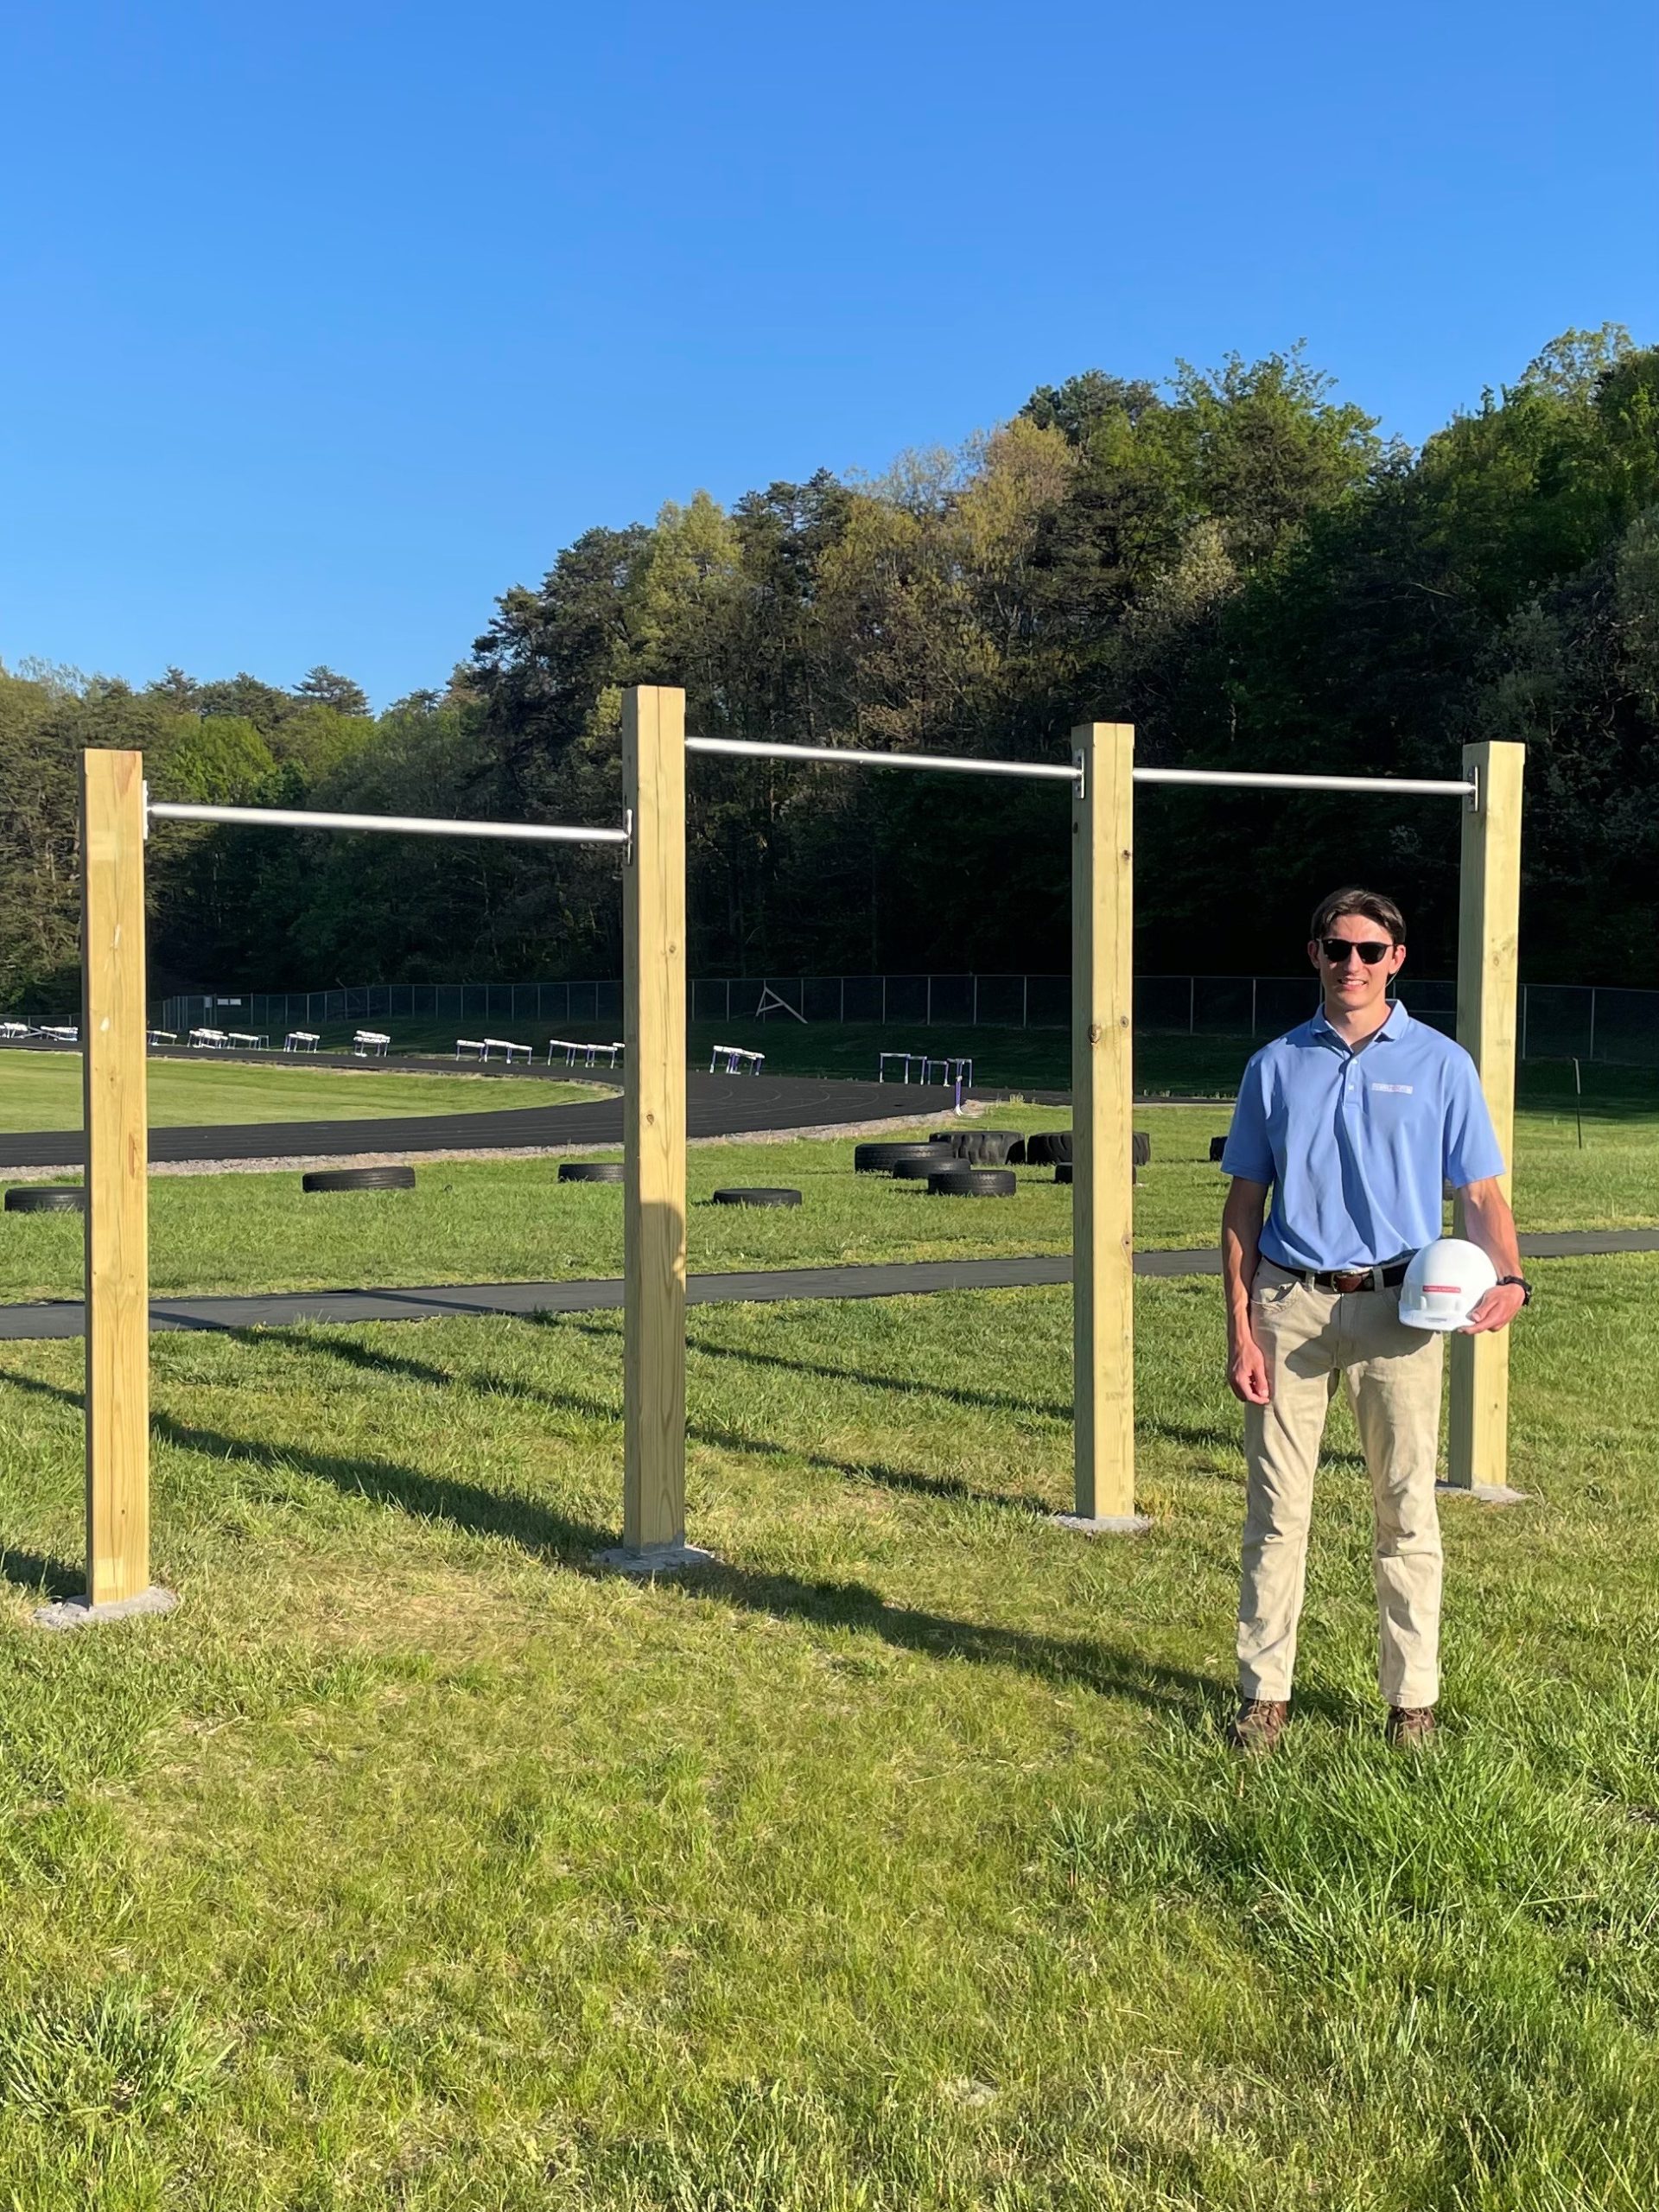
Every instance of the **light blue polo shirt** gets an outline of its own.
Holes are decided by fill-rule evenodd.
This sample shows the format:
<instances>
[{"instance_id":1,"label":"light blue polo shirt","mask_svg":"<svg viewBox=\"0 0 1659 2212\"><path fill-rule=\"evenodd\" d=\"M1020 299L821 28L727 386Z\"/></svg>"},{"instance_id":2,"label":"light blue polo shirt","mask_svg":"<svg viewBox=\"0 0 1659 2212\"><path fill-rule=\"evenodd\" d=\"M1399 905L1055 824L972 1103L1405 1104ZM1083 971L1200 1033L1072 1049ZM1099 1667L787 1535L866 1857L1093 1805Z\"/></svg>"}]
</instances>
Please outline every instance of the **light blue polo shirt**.
<instances>
[{"instance_id":1,"label":"light blue polo shirt","mask_svg":"<svg viewBox=\"0 0 1659 2212\"><path fill-rule=\"evenodd\" d=\"M1503 1173L1503 1163L1472 1058L1457 1042L1411 1017L1397 1000L1383 1026L1356 1052L1342 1040L1321 1011L1255 1055L1244 1071L1221 1165L1224 1173L1272 1185L1272 1199L1259 1244L1262 1255L1287 1268L1322 1271L1383 1263L1415 1251L1442 1235L1443 1181L1456 1188Z\"/></svg>"}]
</instances>

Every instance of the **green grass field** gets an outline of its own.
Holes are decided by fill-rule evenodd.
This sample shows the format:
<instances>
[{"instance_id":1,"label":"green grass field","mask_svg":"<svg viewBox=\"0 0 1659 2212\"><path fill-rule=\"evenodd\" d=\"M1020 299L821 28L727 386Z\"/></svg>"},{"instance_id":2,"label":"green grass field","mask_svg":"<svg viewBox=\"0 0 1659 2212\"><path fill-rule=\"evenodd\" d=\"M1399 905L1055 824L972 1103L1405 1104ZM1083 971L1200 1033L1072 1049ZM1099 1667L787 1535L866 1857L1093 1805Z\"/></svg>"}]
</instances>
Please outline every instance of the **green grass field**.
<instances>
[{"instance_id":1,"label":"green grass field","mask_svg":"<svg viewBox=\"0 0 1659 2212\"><path fill-rule=\"evenodd\" d=\"M1659 1255L1531 1264L1541 1294L1515 1332L1512 1478L1532 1498L1510 1513L1450 1502L1442 1738L1414 1763L1385 1751L1373 1682L1369 1504L1350 1421L1336 1408L1316 1518L1295 1725L1278 1760L1241 1770L1224 1749L1243 1465L1212 1279L1137 1284L1138 1491L1152 1534L1090 1545L1045 1521L1070 1498L1071 1300L1063 1290L694 1310L688 1332L690 1530L721 1563L683 1584L610 1580L587 1566L619 1523L621 1322L617 1314L162 1337L152 1344L155 1568L183 1598L175 1615L54 1640L29 1624L31 1605L82 1586L80 1346L0 1345L0 2203L11 2212L1646 2212L1659 2194ZM554 1184L554 1161L435 1164L412 1193L301 1200L293 1174L155 1179L157 1288L616 1272L620 1192ZM849 1142L693 1148L693 1266L1066 1248L1069 1195L1033 1173L1013 1202L951 1203L850 1172ZM1659 1117L1639 1091L1574 1123L1548 1096L1521 1116L1516 1198L1523 1227L1659 1219ZM1141 1243L1212 1242L1222 1183L1205 1156L1216 1109L1157 1108L1136 1213ZM79 1289L79 1222L0 1215L4 1296ZM718 1180L797 1181L798 1213L728 1213L701 1203ZM1056 1126L1065 1112L1013 1108L999 1125Z\"/></svg>"},{"instance_id":2,"label":"green grass field","mask_svg":"<svg viewBox=\"0 0 1659 2212\"><path fill-rule=\"evenodd\" d=\"M767 1073L876 1080L880 1054L889 1050L973 1056L976 1084L984 1089L1070 1089L1071 1044L1067 1029L815 1023L804 1025L782 1015L764 1021L691 1022L688 1029L689 1064L706 1069L715 1044L730 1044L766 1053ZM1230 1097L1251 1048L1248 1040L1149 1034L1136 1038L1137 1079L1149 1091ZM620 1025L516 1021L492 1016L490 1033L546 1052L550 1028L578 1040L610 1039L620 1034ZM454 1025L392 1020L393 1055L453 1052ZM323 1033L326 1050L349 1049L352 1024Z\"/></svg>"},{"instance_id":3,"label":"green grass field","mask_svg":"<svg viewBox=\"0 0 1659 2212\"><path fill-rule=\"evenodd\" d=\"M297 1173L151 1178L151 1283L157 1293L556 1279L621 1273L621 1190L613 1186L558 1185L556 1160L443 1161L417 1166L414 1192L302 1196ZM1022 1171L1014 1199L952 1202L931 1198L923 1187L851 1173L851 1140L691 1147L688 1162L690 1263L697 1270L1069 1250L1071 1196L1046 1170ZM1580 1153L1571 1120L1531 1109L1518 1117L1516 1208L1522 1228L1621 1227L1659 1223L1659 1115L1639 1111L1593 1123ZM1225 1128L1225 1108L1151 1108L1135 1116L1152 1138L1153 1158L1136 1191L1136 1238L1143 1249L1211 1245L1217 1237L1223 1180L1208 1159L1209 1138ZM82 1225L77 1216L0 1215L0 1299L78 1295L81 1281ZM708 1202L716 1186L747 1183L790 1185L803 1190L803 1207L785 1211L716 1208ZM988 1125L1032 1130L1066 1125L1066 1109L995 1108Z\"/></svg>"},{"instance_id":4,"label":"green grass field","mask_svg":"<svg viewBox=\"0 0 1659 2212\"><path fill-rule=\"evenodd\" d=\"M1240 1771L1223 1749L1242 1469L1211 1282L1139 1287L1140 1495L1157 1524L1140 1542L1087 1544L1044 1522L1069 1486L1069 1299L1055 1291L696 1313L690 1367L692 1528L723 1563L683 1586L596 1579L584 1562L615 1528L620 1475L619 1316L162 1338L154 1346L156 1567L184 1597L172 1618L50 1640L25 1624L29 1602L79 1583L79 1346L7 1345L0 1356L0 1483L13 1593L1 1614L0 2198L11 2212L1280 2212L1314 2204L1385 2212L1645 2212L1659 2190L1658 1709L1652 1592L1659 1560L1659 1258L1541 1264L1542 1296L1516 1336L1514 1475L1535 1499L1510 1514L1451 1504L1443 1739L1418 1764L1384 1751L1372 1683L1368 1507L1346 1419L1338 1413L1315 1529L1298 1720L1279 1761Z\"/></svg>"},{"instance_id":5,"label":"green grass field","mask_svg":"<svg viewBox=\"0 0 1659 2212\"><path fill-rule=\"evenodd\" d=\"M549 1105L597 1095L593 1086L540 1081L520 1086L494 1078L365 1068L361 1071L314 1068L275 1056L263 1065L207 1058L191 1062L152 1058L148 1066L149 1121L153 1127L253 1124L339 1118L367 1119ZM82 1124L81 1061L76 1053L12 1051L0 1054L0 1130L78 1129Z\"/></svg>"}]
</instances>

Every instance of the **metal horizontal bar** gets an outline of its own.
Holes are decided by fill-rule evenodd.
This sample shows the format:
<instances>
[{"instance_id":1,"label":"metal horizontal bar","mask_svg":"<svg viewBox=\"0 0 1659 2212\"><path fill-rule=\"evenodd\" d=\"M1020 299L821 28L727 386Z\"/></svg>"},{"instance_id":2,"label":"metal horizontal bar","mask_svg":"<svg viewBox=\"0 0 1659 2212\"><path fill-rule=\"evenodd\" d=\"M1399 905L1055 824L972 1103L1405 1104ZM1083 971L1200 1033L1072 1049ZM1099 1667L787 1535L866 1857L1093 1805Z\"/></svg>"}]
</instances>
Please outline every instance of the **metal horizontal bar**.
<instances>
[{"instance_id":1,"label":"metal horizontal bar","mask_svg":"<svg viewBox=\"0 0 1659 2212\"><path fill-rule=\"evenodd\" d=\"M235 824L253 827L390 833L423 836L482 838L517 842L627 846L631 833L627 828L605 829L421 817L336 813L285 809L268 809L172 803L149 803L147 814L153 819Z\"/></svg>"},{"instance_id":2,"label":"metal horizontal bar","mask_svg":"<svg viewBox=\"0 0 1659 2212\"><path fill-rule=\"evenodd\" d=\"M838 747L810 747L744 740L687 736L687 752L891 768L916 769L1063 781L1076 785L1079 772L1076 767L912 753L881 753ZM1414 795L1468 796L1477 790L1470 781L1306 775L1136 767L1132 772L1135 782L1276 789L1307 789Z\"/></svg>"},{"instance_id":3,"label":"metal horizontal bar","mask_svg":"<svg viewBox=\"0 0 1659 2212\"><path fill-rule=\"evenodd\" d=\"M1308 789L1402 795L1469 796L1478 789L1471 781L1284 774L1135 767L1131 773L1136 783L1283 789Z\"/></svg>"},{"instance_id":4,"label":"metal horizontal bar","mask_svg":"<svg viewBox=\"0 0 1659 2212\"><path fill-rule=\"evenodd\" d=\"M1051 764L1013 762L917 753L887 753L836 747L808 747L741 740L688 736L684 746L689 752L885 768L909 769L1062 781L1075 785L1079 779L1077 768Z\"/></svg>"}]
</instances>

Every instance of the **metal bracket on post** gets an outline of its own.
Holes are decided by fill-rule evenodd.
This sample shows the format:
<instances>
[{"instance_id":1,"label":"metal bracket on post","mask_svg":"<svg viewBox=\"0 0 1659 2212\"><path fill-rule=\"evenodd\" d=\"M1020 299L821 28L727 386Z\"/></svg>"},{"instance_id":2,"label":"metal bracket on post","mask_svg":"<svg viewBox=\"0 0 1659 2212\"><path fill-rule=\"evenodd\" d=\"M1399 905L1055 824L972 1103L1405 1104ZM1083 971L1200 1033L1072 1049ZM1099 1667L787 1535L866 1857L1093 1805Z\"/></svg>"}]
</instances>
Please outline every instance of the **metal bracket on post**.
<instances>
[{"instance_id":1,"label":"metal bracket on post","mask_svg":"<svg viewBox=\"0 0 1659 2212\"><path fill-rule=\"evenodd\" d=\"M1478 764L1471 764L1468 772L1471 788L1467 797L1466 805L1468 812L1477 814L1480 811L1482 797L1481 771Z\"/></svg>"}]
</instances>

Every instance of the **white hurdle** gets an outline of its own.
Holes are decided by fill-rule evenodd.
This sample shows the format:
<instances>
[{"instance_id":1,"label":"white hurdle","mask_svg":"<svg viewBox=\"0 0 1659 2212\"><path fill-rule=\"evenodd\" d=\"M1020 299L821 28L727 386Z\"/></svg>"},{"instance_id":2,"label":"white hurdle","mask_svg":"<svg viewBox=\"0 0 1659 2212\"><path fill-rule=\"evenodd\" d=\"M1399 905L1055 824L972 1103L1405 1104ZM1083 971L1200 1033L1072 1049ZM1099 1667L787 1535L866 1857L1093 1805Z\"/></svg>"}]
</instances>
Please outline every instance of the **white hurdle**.
<instances>
[{"instance_id":1,"label":"white hurdle","mask_svg":"<svg viewBox=\"0 0 1659 2212\"><path fill-rule=\"evenodd\" d=\"M566 1066L572 1067L581 1065L589 1068L596 1068L602 1055L607 1066L614 1069L623 1058L625 1046L622 1039L610 1042L561 1039L555 1038L549 1039L548 1065L551 1066L556 1053L563 1052Z\"/></svg>"},{"instance_id":2,"label":"white hurdle","mask_svg":"<svg viewBox=\"0 0 1659 2212\"><path fill-rule=\"evenodd\" d=\"M712 1074L718 1071L731 1075L737 1075L745 1072L758 1076L765 1062L766 1053L733 1046L716 1045L712 1051L709 1072Z\"/></svg>"}]
</instances>

